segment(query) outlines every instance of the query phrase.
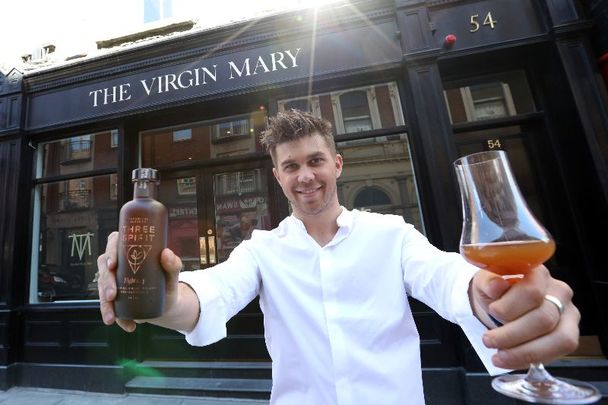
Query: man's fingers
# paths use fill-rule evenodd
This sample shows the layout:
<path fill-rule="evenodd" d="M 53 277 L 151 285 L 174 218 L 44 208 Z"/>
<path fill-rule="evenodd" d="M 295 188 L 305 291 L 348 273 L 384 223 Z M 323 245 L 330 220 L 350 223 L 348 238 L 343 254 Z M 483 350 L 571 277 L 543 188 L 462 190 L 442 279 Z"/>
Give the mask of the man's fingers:
<path fill-rule="evenodd" d="M 116 322 L 121 328 L 127 332 L 133 332 L 136 328 L 136 322 L 132 320 L 118 319 L 116 319 Z"/>
<path fill-rule="evenodd" d="M 551 333 L 517 346 L 507 349 L 498 351 L 492 358 L 493 363 L 498 367 L 513 369 L 523 369 L 527 368 L 529 364 L 534 363 L 551 361 L 557 357 L 575 350 L 578 345 L 579 330 L 578 325 L 580 318 L 580 314 L 574 305 L 570 304 L 566 308 L 560 319 L 558 326 Z"/>
<path fill-rule="evenodd" d="M 505 323 L 502 327 L 486 332 L 483 337 L 485 345 L 492 348 L 510 349 L 517 346 L 552 332 L 557 327 L 561 320 L 559 312 L 554 304 L 546 300 L 538 307 L 534 310 L 528 312 L 512 321 Z"/>
<path fill-rule="evenodd" d="M 539 266 L 531 271 L 521 280 L 516 283 L 499 299 L 491 303 L 489 307 L 489 312 L 495 317 L 505 322 L 516 319 L 543 304 L 544 296 L 547 290 L 550 277 L 549 271 L 543 266 Z"/>

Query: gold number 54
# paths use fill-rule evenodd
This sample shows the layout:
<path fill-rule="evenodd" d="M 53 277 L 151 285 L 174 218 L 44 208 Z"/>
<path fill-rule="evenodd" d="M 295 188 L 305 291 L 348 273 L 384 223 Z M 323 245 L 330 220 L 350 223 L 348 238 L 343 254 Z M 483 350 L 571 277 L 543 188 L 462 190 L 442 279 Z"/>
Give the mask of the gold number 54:
<path fill-rule="evenodd" d="M 477 32 L 480 28 L 479 18 L 479 14 L 475 14 L 470 16 L 470 21 L 471 27 L 470 32 L 472 33 Z M 482 25 L 486 26 L 490 26 L 491 29 L 494 29 L 497 22 L 498 21 L 492 18 L 491 12 L 488 12 L 483 21 Z"/>

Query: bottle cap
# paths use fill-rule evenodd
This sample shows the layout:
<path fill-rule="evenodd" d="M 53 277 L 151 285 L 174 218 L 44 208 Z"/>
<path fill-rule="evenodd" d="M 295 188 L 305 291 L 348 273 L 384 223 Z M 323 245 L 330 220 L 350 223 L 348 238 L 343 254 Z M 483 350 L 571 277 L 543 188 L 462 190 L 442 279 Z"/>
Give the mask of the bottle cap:
<path fill-rule="evenodd" d="M 137 168 L 132 171 L 132 181 L 134 182 L 138 181 L 145 180 L 157 183 L 160 181 L 159 175 L 157 169 L 147 168 Z"/>

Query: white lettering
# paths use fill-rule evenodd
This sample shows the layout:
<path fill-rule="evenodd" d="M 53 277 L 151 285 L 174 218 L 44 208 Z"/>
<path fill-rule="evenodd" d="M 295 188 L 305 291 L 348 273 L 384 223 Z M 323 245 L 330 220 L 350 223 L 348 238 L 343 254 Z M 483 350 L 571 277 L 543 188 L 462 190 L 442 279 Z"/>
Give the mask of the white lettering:
<path fill-rule="evenodd" d="M 124 83 L 126 84 L 121 84 L 119 87 L 120 90 L 119 95 L 119 101 L 124 101 L 129 100 L 131 99 L 131 95 L 129 93 L 130 87 L 130 83 Z"/>
<path fill-rule="evenodd" d="M 228 79 L 234 79 L 234 77 L 232 73 L 233 71 L 240 77 L 242 76 L 244 71 L 246 71 L 246 76 L 250 76 L 250 69 L 249 58 L 246 58 L 243 64 L 243 66 L 241 70 L 240 71 L 233 61 L 229 62 L 230 70 L 230 78 Z"/>
<path fill-rule="evenodd" d="M 281 52 L 276 52 L 271 54 L 272 65 L 273 67 L 273 71 L 275 71 L 277 70 L 277 66 L 275 65 L 279 64 L 284 68 L 282 69 L 287 69 L 287 66 L 282 62 L 283 58 L 283 53 Z M 276 57 L 276 55 L 279 55 L 279 58 Z"/>
<path fill-rule="evenodd" d="M 217 65 L 214 64 L 213 67 L 214 70 L 213 73 L 210 71 L 205 67 L 202 68 L 203 72 L 203 84 L 206 84 L 206 80 L 205 79 L 208 74 L 215 83 L 217 80 Z"/>
<path fill-rule="evenodd" d="M 169 90 L 169 86 L 173 87 L 174 90 L 178 90 L 178 88 L 175 83 L 176 79 L 176 75 L 174 74 L 169 74 L 165 75 L 165 92 L 168 92 Z"/>
<path fill-rule="evenodd" d="M 89 96 L 93 95 L 93 107 L 97 107 L 98 105 L 98 97 L 97 99 L 98 94 L 102 92 L 104 90 L 98 89 L 100 90 L 96 90 L 89 92 Z"/>
<path fill-rule="evenodd" d="M 154 86 L 155 82 L 157 78 L 153 78 L 150 84 L 150 86 L 148 86 L 146 78 L 140 81 L 142 84 L 147 95 L 149 96 L 151 92 L 152 86 Z"/>
<path fill-rule="evenodd" d="M 192 71 L 187 70 L 182 72 L 178 75 L 177 79 L 179 87 L 183 89 L 190 87 L 193 85 L 193 79 L 191 78 L 188 81 L 186 86 L 183 82 L 182 84 L 182 76 L 186 74 L 190 75 L 190 78 L 192 75 Z"/>
<path fill-rule="evenodd" d="M 257 74 L 257 71 L 258 67 L 262 67 L 266 73 L 270 71 L 268 67 L 266 65 L 262 57 L 260 56 L 257 61 L 256 65 L 253 72 L 253 75 Z M 274 64 L 274 59 L 273 61 L 273 66 Z M 275 70 L 274 68 L 273 70 Z"/>
<path fill-rule="evenodd" d="M 296 50 L 296 54 L 294 55 L 291 54 L 290 50 L 286 50 L 285 53 L 291 58 L 292 62 L 292 67 L 297 67 L 296 59 L 301 49 L 302 48 L 297 48 Z"/>

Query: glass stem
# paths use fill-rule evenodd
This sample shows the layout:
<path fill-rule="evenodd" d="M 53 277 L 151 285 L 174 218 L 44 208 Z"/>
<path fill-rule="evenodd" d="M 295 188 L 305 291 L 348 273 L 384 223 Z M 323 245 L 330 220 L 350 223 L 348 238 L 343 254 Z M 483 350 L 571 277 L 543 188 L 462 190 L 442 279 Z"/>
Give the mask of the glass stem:
<path fill-rule="evenodd" d="M 531 363 L 529 369 L 525 379 L 531 383 L 535 383 L 546 382 L 554 380 L 550 373 L 547 371 L 542 363 Z"/>

